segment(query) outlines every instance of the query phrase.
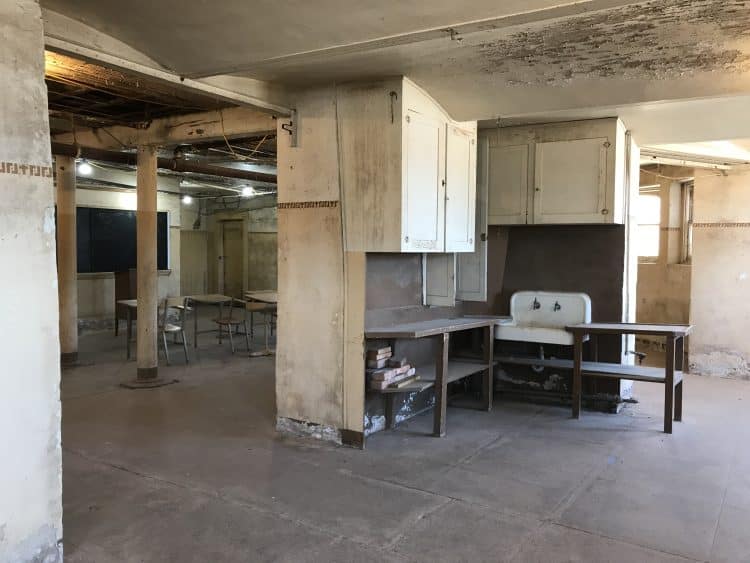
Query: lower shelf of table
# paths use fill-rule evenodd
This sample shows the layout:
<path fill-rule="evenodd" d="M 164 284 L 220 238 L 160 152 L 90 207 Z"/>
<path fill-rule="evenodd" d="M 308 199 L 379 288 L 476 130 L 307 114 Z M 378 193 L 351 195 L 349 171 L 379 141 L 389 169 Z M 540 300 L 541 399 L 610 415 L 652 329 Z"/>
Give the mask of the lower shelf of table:
<path fill-rule="evenodd" d="M 399 388 L 389 388 L 381 390 L 372 390 L 370 391 L 387 394 L 421 391 L 434 387 L 436 380 L 436 367 L 434 363 L 416 367 L 416 374 L 420 376 L 420 379 L 412 383 Z M 448 362 L 447 377 L 447 384 L 488 369 L 488 364 L 471 361 L 460 361 L 452 360 Z"/>
<path fill-rule="evenodd" d="M 665 383 L 666 378 L 664 368 L 643 366 L 628 365 L 599 362 L 585 362 L 581 365 L 582 375 L 587 376 L 605 377 L 659 383 Z M 573 360 L 565 359 L 544 359 L 506 356 L 497 358 L 500 364 L 540 366 L 556 369 L 572 370 L 574 366 Z M 674 371 L 674 384 L 678 383 L 683 379 L 682 371 Z"/>

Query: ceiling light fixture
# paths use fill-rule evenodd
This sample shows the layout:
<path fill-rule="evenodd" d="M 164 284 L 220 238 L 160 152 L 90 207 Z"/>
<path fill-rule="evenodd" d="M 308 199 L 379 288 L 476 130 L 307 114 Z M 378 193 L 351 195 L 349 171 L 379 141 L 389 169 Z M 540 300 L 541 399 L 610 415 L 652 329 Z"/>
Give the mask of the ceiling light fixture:
<path fill-rule="evenodd" d="M 90 176 L 93 172 L 93 168 L 85 159 L 78 164 L 77 169 L 77 174 L 84 176 Z"/>
<path fill-rule="evenodd" d="M 188 205 L 189 205 L 193 202 L 193 198 L 192 197 L 188 195 L 184 195 L 182 198 L 182 203 Z"/>
<path fill-rule="evenodd" d="M 251 197 L 257 194 L 254 188 L 250 186 L 246 186 L 242 188 L 241 195 L 244 197 Z"/>

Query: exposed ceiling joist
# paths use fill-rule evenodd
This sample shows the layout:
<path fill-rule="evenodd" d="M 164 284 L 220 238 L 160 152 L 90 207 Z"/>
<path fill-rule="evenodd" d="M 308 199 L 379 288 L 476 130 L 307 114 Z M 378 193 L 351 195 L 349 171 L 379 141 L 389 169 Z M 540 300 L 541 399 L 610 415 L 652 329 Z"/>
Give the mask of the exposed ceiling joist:
<path fill-rule="evenodd" d="M 167 70 L 159 69 L 85 46 L 76 43 L 66 37 L 54 36 L 50 33 L 49 26 L 45 25 L 45 46 L 58 52 L 92 61 L 114 69 L 145 77 L 214 97 L 215 99 L 234 104 L 249 106 L 259 110 L 279 115 L 287 116 L 291 114 L 291 109 L 258 97 L 225 89 L 206 82 L 180 76 Z M 45 24 L 50 16 L 58 16 L 53 12 L 45 11 Z M 60 30 L 53 28 L 52 33 Z"/>

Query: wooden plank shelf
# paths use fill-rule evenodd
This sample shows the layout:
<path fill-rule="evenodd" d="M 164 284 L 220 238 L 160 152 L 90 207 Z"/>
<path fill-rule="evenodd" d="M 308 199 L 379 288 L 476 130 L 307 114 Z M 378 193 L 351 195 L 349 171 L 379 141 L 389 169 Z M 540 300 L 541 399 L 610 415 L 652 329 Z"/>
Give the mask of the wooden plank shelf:
<path fill-rule="evenodd" d="M 638 366 L 598 362 L 585 362 L 581 364 L 583 375 L 659 383 L 665 383 L 665 373 L 663 368 L 656 367 Z M 497 358 L 500 364 L 540 366 L 556 369 L 573 370 L 573 360 L 563 359 L 543 359 L 528 357 L 517 357 L 508 356 Z M 675 371 L 674 382 L 676 384 L 683 380 L 683 375 L 681 371 Z"/>
<path fill-rule="evenodd" d="M 416 367 L 416 374 L 420 376 L 420 379 L 408 385 L 398 388 L 388 388 L 381 390 L 369 390 L 385 394 L 421 391 L 434 387 L 436 380 L 436 368 L 435 364 L 427 364 L 425 365 Z M 464 361 L 454 361 L 452 360 L 448 362 L 448 370 L 447 383 L 451 383 L 473 374 L 481 372 L 488 369 L 488 363 L 480 362 L 474 360 Z"/>

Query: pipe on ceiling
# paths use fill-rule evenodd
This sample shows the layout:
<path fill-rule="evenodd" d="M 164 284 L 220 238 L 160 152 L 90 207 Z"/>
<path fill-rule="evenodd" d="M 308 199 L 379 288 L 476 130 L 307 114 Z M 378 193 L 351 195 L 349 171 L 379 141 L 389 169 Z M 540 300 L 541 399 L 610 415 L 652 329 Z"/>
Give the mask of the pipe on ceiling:
<path fill-rule="evenodd" d="M 263 173 L 190 162 L 182 159 L 158 157 L 157 162 L 157 168 L 179 172 L 192 173 L 275 184 L 277 183 L 277 176 L 273 174 Z M 136 166 L 136 153 L 127 153 L 52 142 L 51 147 L 53 155 L 68 156 L 106 162 Z"/>

